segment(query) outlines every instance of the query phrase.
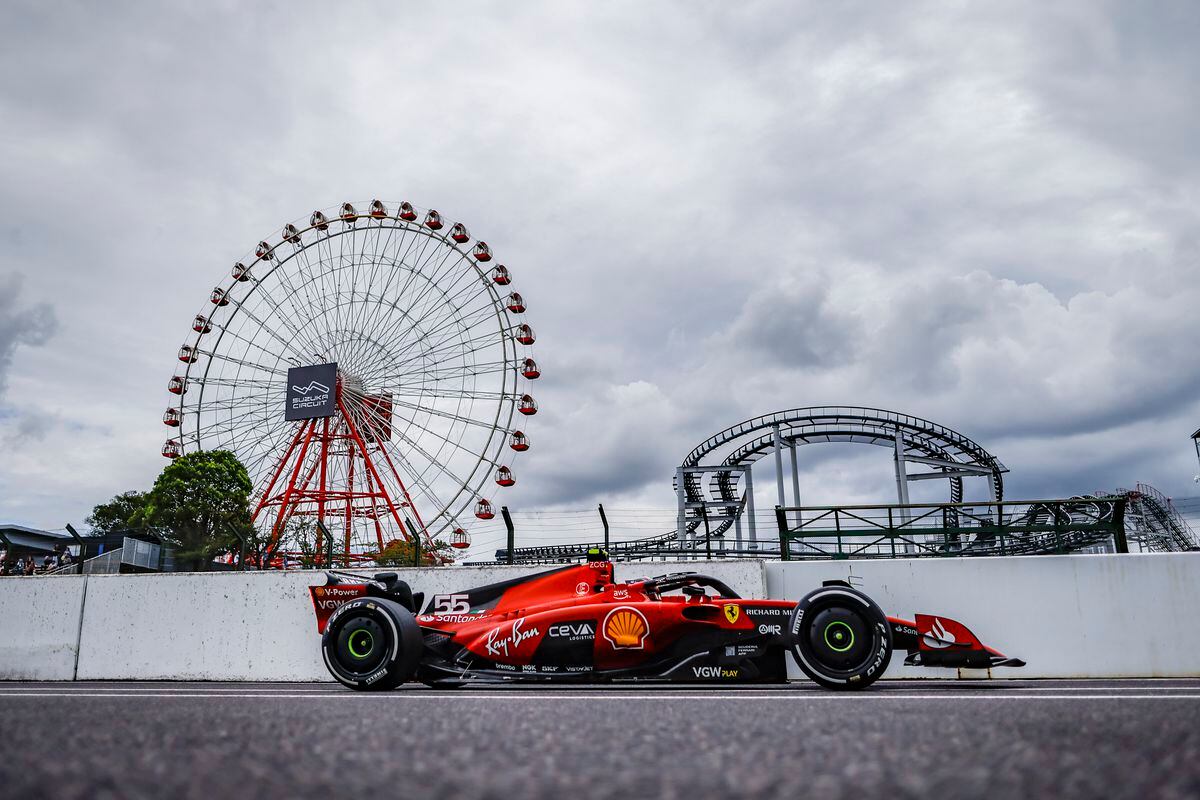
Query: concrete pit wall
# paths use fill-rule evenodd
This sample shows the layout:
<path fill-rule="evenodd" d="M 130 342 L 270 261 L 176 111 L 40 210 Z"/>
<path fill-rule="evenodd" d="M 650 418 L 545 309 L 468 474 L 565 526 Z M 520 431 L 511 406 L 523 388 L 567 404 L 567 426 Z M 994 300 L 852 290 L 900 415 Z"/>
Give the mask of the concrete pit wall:
<path fill-rule="evenodd" d="M 814 562 L 648 562 L 616 565 L 618 580 L 694 569 L 714 575 L 747 597 L 798 598 L 827 579 L 848 579 L 872 596 L 889 614 L 910 617 L 917 612 L 942 614 L 965 623 L 987 644 L 1029 662 L 1025 669 L 998 670 L 995 677 L 1200 677 L 1200 627 L 1194 619 L 1200 604 L 1200 554 L 1071 556 L 971 559 Z M 325 580 L 320 572 L 65 576 L 0 579 L 0 679 L 88 679 L 300 681 L 329 680 L 319 656 L 314 618 L 307 588 Z M 543 567 L 459 567 L 433 570 L 401 569 L 401 576 L 427 597 L 542 571 Z M 957 671 L 904 668 L 898 655 L 889 670 L 888 677 L 958 677 Z"/>
<path fill-rule="evenodd" d="M 89 577 L 88 603 L 83 620 L 78 679 L 164 679 L 234 681 L 331 681 L 320 657 L 315 622 L 308 586 L 324 584 L 322 572 L 272 572 L 268 573 L 208 573 Z M 543 571 L 548 567 L 459 567 L 439 569 L 398 569 L 402 579 L 429 597 Z M 762 571 L 759 562 L 707 562 L 700 569 L 724 581 L 748 597 L 764 597 Z M 617 566 L 617 577 L 624 579 L 698 568 L 694 563 L 650 562 Z"/>
<path fill-rule="evenodd" d="M 944 615 L 966 624 L 986 645 L 1028 662 L 1025 668 L 995 670 L 994 677 L 1055 678 L 1200 677 L 1200 553 L 1142 555 L 1082 555 L 959 559 L 932 559 L 767 563 L 764 567 L 768 596 L 797 598 L 827 579 L 846 579 L 876 600 L 886 613 L 911 619 L 916 612 Z M 894 656 L 886 677 L 957 677 L 956 670 L 902 667 L 903 653 Z"/>
<path fill-rule="evenodd" d="M 85 579 L 77 576 L 47 576 L 43 577 L 0 577 L 0 680 L 70 680 L 74 677 L 81 618 L 84 606 Z"/>

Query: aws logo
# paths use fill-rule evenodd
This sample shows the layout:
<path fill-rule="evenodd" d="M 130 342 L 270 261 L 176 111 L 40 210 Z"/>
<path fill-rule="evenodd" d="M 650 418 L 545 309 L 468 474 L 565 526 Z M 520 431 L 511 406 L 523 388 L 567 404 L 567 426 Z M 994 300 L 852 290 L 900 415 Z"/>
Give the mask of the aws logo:
<path fill-rule="evenodd" d="M 648 622 L 643 614 L 636 609 L 628 607 L 620 607 L 613 610 L 606 616 L 602 626 L 603 637 L 616 649 L 643 649 L 645 640 L 649 632 Z"/>

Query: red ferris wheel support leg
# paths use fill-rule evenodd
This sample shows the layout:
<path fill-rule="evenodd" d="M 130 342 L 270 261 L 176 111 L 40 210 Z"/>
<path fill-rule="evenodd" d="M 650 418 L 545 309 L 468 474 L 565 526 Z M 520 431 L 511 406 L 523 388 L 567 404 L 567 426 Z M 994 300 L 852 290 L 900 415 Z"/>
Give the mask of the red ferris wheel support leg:
<path fill-rule="evenodd" d="M 396 469 L 385 448 L 380 447 L 380 450 L 392 472 L 396 477 L 402 493 L 405 499 L 405 503 L 412 511 L 429 547 L 432 548 L 433 541 L 420 515 Z M 429 552 L 433 552 L 431 548 Z"/>
<path fill-rule="evenodd" d="M 350 563 L 350 554 L 352 530 L 352 499 L 354 491 L 355 466 L 354 455 L 354 442 L 348 442 L 349 461 L 348 466 L 348 493 L 345 503 L 345 531 L 344 554 L 344 567 L 348 568 Z"/>
<path fill-rule="evenodd" d="M 407 540 L 411 540 L 411 536 L 407 530 L 399 514 L 378 473 L 362 438 L 339 393 L 336 397 L 337 406 L 348 427 L 349 432 L 361 451 L 367 470 L 374 479 L 400 532 Z M 395 476 L 403 491 L 403 484 L 398 475 Z"/>
<path fill-rule="evenodd" d="M 258 515 L 268 502 L 275 485 L 285 468 L 290 456 L 300 442 L 308 423 L 304 421 L 297 426 L 296 433 L 291 443 L 280 460 L 252 515 L 252 522 L 257 520 Z"/>
<path fill-rule="evenodd" d="M 323 542 L 323 529 L 326 511 L 327 481 L 327 465 L 330 435 L 329 430 L 329 417 L 322 419 L 321 449 L 318 503 L 318 524 L 316 533 L 315 544 L 316 565 L 320 565 L 324 551 Z"/>
<path fill-rule="evenodd" d="M 372 510 L 371 517 L 373 521 L 377 539 L 377 546 L 379 551 L 382 552 L 384 545 L 382 528 L 379 521 L 378 506 L 376 498 L 384 496 L 381 491 L 377 493 L 369 472 L 365 477 L 367 485 L 367 491 L 372 504 Z"/>
<path fill-rule="evenodd" d="M 277 545 L 284 521 L 288 513 L 291 499 L 296 489 L 296 483 L 316 427 L 316 420 L 310 420 L 306 425 L 306 433 L 288 483 L 287 487 L 280 500 L 280 507 L 272 532 L 266 555 L 269 561 L 271 555 Z"/>

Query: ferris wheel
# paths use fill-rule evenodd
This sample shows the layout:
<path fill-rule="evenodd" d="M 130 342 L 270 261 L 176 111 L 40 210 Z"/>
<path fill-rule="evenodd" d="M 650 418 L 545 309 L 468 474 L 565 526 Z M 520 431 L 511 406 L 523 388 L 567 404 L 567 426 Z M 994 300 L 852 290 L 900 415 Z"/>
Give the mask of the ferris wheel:
<path fill-rule="evenodd" d="M 161 450 L 170 459 L 194 450 L 231 449 L 246 466 L 254 486 L 252 508 L 256 527 L 270 535 L 273 547 L 295 519 L 316 518 L 316 553 L 338 551 L 348 564 L 352 556 L 380 552 L 390 541 L 447 539 L 455 548 L 469 547 L 468 519 L 495 516 L 494 492 L 517 483 L 511 460 L 530 446 L 521 422 L 539 410 L 528 383 L 541 375 L 531 350 L 536 334 L 524 319 L 527 303 L 485 241 L 474 240 L 462 222 L 447 223 L 437 211 L 377 200 L 313 212 L 309 218 L 285 225 L 280 235 L 260 242 L 211 293 L 177 356 L 182 365 L 167 385 L 173 399 L 162 420 L 174 431 Z"/>

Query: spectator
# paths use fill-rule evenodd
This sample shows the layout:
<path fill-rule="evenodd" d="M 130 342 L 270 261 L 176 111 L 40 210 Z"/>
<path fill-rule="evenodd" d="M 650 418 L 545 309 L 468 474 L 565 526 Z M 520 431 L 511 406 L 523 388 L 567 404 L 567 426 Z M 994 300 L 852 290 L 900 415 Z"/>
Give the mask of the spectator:
<path fill-rule="evenodd" d="M 31 576 L 35 574 L 36 565 L 34 557 L 31 555 L 26 560 L 23 574 L 26 576 Z"/>

